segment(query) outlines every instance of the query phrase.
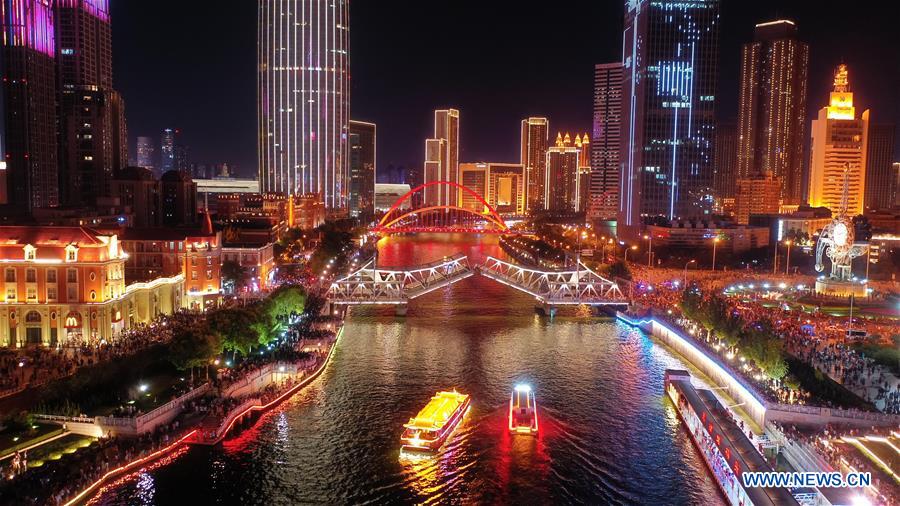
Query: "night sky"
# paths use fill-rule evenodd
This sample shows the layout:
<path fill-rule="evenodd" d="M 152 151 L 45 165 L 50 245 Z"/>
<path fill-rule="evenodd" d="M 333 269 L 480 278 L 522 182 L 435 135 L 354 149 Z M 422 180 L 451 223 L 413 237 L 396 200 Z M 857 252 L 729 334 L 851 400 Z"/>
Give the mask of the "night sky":
<path fill-rule="evenodd" d="M 400 0 L 354 0 L 351 6 L 351 117 L 378 123 L 378 165 L 422 165 L 425 138 L 430 135 L 434 108 L 456 107 L 461 111 L 461 161 L 518 161 L 520 119 L 532 115 L 549 116 L 551 131 L 591 132 L 593 64 L 621 59 L 623 1 L 611 0 L 542 3 L 507 0 L 459 0 L 452 2 Z M 158 138 L 163 127 L 179 127 L 196 163 L 237 163 L 243 176 L 256 175 L 256 0 L 112 0 L 115 86 L 125 95 L 130 142 L 142 134 Z M 723 121 L 736 117 L 741 43 L 751 40 L 754 23 L 785 17 L 797 22 L 801 38 L 810 43 L 809 117 L 826 104 L 834 67 L 842 61 L 848 63 L 857 109 L 872 108 L 872 122 L 900 123 L 900 42 L 894 16 L 876 2 L 724 0 L 721 15 L 718 115 Z"/>

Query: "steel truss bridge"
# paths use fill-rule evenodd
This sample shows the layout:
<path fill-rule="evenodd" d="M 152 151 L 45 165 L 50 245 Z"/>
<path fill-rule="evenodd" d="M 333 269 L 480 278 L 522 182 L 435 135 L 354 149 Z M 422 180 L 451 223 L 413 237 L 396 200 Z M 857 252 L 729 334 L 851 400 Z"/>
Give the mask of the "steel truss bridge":
<path fill-rule="evenodd" d="M 576 269 L 564 271 L 541 271 L 506 262 L 489 256 L 484 264 L 473 268 L 465 255 L 458 254 L 430 264 L 405 268 L 377 268 L 374 258 L 358 270 L 332 284 L 328 292 L 328 300 L 335 305 L 392 305 L 396 307 L 398 314 L 404 314 L 409 301 L 432 291 L 446 287 L 473 275 L 477 272 L 486 277 L 533 296 L 542 311 L 554 315 L 557 306 L 570 305 L 608 306 L 613 305 L 627 305 L 627 301 L 616 283 L 600 276 L 581 264 Z"/>

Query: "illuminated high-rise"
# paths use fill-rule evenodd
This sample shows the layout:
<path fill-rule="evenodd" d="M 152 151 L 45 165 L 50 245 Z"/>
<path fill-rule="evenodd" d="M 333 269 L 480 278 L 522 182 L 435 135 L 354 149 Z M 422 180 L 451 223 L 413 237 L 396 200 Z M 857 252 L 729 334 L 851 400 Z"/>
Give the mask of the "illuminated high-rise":
<path fill-rule="evenodd" d="M 53 2 L 49 0 L 0 0 L 0 33 L 2 46 L 0 56 L 0 73 L 4 77 L 0 86 L 0 204 L 9 204 L 9 212 L 28 212 L 35 208 L 59 206 L 59 195 L 56 108 L 56 87 L 55 65 L 56 45 L 53 18 Z"/>
<path fill-rule="evenodd" d="M 261 192 L 282 192 L 293 195 L 319 194 L 329 211 L 346 211 L 349 203 L 349 129 L 350 111 L 349 0 L 258 0 L 258 116 L 259 176 Z"/>
<path fill-rule="evenodd" d="M 119 93 L 113 89 L 112 56 L 112 39 L 108 0 L 57 0 L 55 15 L 56 25 L 59 104 L 60 192 L 63 203 L 75 206 L 93 206 L 98 198 L 109 194 L 111 182 L 115 174 L 127 166 L 127 135 L 124 110 L 124 101 Z"/>
<path fill-rule="evenodd" d="M 351 216 L 370 216 L 374 214 L 374 193 L 376 177 L 376 156 L 377 124 L 368 122 L 351 120 L 349 125 L 350 129 L 350 173 L 349 208 Z"/>
<path fill-rule="evenodd" d="M 426 152 L 424 172 L 424 183 L 443 181 L 459 183 L 459 141 L 460 115 L 458 110 L 454 109 L 435 110 L 434 117 L 434 134 L 432 138 L 426 140 Z M 455 206 L 460 205 L 460 196 L 456 189 L 448 185 L 436 185 L 425 189 L 425 204 L 432 205 Z"/>
<path fill-rule="evenodd" d="M 715 133 L 715 94 L 718 62 L 719 0 L 697 0 L 690 2 L 671 0 L 626 0 L 623 57 L 624 64 L 620 196 L 617 230 L 627 236 L 635 236 L 645 218 L 660 216 L 670 219 L 703 215 L 706 211 L 698 204 L 708 200 L 708 189 L 711 184 Z"/>
<path fill-rule="evenodd" d="M 751 178 L 768 172 L 781 181 L 780 201 L 785 204 L 798 204 L 802 198 L 803 146 L 806 118 L 806 103 L 809 50 L 807 44 L 798 40 L 796 24 L 788 20 L 777 20 L 756 25 L 754 41 L 742 46 L 738 125 L 737 179 Z"/>
<path fill-rule="evenodd" d="M 160 162 L 159 167 L 160 171 L 160 175 L 175 169 L 176 165 L 176 150 L 177 138 L 179 131 L 171 128 L 167 128 L 163 130 L 160 140 Z"/>
<path fill-rule="evenodd" d="M 849 73 L 846 65 L 840 64 L 835 73 L 833 90 L 830 94 L 829 105 L 820 109 L 817 118 L 813 120 L 811 134 L 811 152 L 808 199 L 812 207 L 827 207 L 835 214 L 840 213 L 845 177 L 845 171 L 848 189 L 847 212 L 848 216 L 856 216 L 863 212 L 866 183 L 866 162 L 869 122 L 869 110 L 864 111 L 861 116 L 857 117 L 849 81 Z"/>
<path fill-rule="evenodd" d="M 549 145 L 549 123 L 547 118 L 537 117 L 532 117 L 522 120 L 521 125 L 520 163 L 524 166 L 526 173 L 526 192 L 527 206 L 529 210 L 538 210 L 544 208 L 544 190 L 546 155 Z"/>
<path fill-rule="evenodd" d="M 590 151 L 590 162 L 591 170 L 589 188 L 589 198 L 588 217 L 594 219 L 615 219 L 618 210 L 621 137 L 623 63 L 596 64 L 594 74 L 593 125 L 593 140 Z"/>
<path fill-rule="evenodd" d="M 579 163 L 581 156 L 581 149 L 573 144 L 568 133 L 564 137 L 558 132 L 556 144 L 548 149 L 546 154 L 544 190 L 544 210 L 565 213 L 578 211 L 580 192 Z"/>
<path fill-rule="evenodd" d="M 153 139 L 151 137 L 139 136 L 136 143 L 136 152 L 137 156 L 136 161 L 137 166 L 151 169 L 155 166 L 154 159 L 154 155 L 155 151 Z"/>
<path fill-rule="evenodd" d="M 874 123 L 869 127 L 866 164 L 865 208 L 871 210 L 888 209 L 892 207 L 894 202 L 893 190 L 894 178 L 892 167 L 895 137 L 895 126 L 891 124 L 882 124 Z"/>

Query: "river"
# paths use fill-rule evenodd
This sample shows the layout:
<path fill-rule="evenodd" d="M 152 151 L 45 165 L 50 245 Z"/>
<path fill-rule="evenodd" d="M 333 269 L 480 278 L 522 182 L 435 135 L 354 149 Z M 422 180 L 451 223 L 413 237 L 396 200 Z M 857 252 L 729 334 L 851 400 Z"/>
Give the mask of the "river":
<path fill-rule="evenodd" d="M 353 309 L 329 367 L 314 384 L 246 430 L 214 448 L 196 447 L 180 452 L 166 465 L 137 473 L 95 498 L 95 505 L 251 504 L 464 503 L 718 504 L 722 499 L 669 401 L 663 396 L 663 373 L 666 368 L 684 368 L 680 361 L 640 332 L 614 321 L 591 318 L 588 312 L 565 312 L 551 321 L 535 314 L 533 298 L 478 275 L 411 302 L 407 317 L 397 318 L 390 309 Z M 399 459 L 399 438 L 403 424 L 421 408 L 436 390 L 454 388 L 472 395 L 474 406 L 437 457 L 412 461 Z M 504 256 L 494 237 L 434 236 L 395 236 L 379 242 L 379 264 L 397 266 L 425 263 L 462 251 L 475 264 L 487 255 Z M 513 385 L 525 381 L 535 388 L 541 416 L 541 433 L 537 437 L 509 435 L 506 430 L 507 403 Z"/>

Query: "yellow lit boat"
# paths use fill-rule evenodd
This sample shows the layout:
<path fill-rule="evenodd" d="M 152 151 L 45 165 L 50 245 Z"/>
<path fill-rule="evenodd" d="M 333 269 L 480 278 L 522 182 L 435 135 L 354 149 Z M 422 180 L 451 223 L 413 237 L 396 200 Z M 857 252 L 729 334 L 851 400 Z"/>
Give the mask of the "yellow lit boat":
<path fill-rule="evenodd" d="M 470 404 L 470 396 L 454 391 L 450 392 L 442 391 L 435 394 L 424 408 L 404 426 L 405 430 L 401 436 L 402 450 L 415 451 L 435 451 L 440 448 L 462 419 Z"/>
<path fill-rule="evenodd" d="M 535 395 L 532 389 L 529 385 L 520 384 L 515 387 L 511 394 L 509 409 L 509 432 L 515 434 L 537 434 L 538 430 L 538 416 Z"/>

